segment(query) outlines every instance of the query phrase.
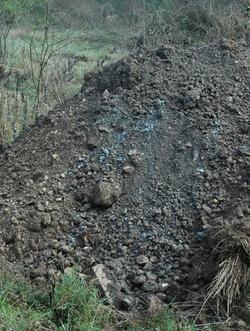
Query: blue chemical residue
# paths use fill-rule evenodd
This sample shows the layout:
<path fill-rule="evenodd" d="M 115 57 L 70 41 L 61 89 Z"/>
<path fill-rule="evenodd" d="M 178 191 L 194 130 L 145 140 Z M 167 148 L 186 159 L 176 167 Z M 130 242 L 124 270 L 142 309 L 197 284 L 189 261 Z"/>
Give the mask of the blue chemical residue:
<path fill-rule="evenodd" d="M 145 133 L 149 133 L 153 131 L 155 126 L 155 123 L 151 122 L 147 123 L 145 123 L 145 127 L 143 129 L 144 134 Z"/>
<path fill-rule="evenodd" d="M 141 233 L 140 237 L 140 241 L 144 241 L 148 236 L 148 234 L 144 232 L 142 233 Z"/>
<path fill-rule="evenodd" d="M 146 121 L 148 122 L 144 122 L 138 123 L 136 130 L 137 129 L 139 131 L 147 134 L 153 131 L 154 131 L 154 129 L 156 125 L 154 122 L 155 121 Z"/>
<path fill-rule="evenodd" d="M 155 131 L 155 129 L 157 126 L 159 121 L 162 116 L 161 111 L 161 109 L 158 109 L 158 110 L 148 115 L 146 119 L 141 121 L 142 122 L 138 123 L 136 128 L 137 130 L 146 134 L 148 134 Z M 161 107 L 163 107 L 162 105 Z"/>
<path fill-rule="evenodd" d="M 68 242 L 70 245 L 75 245 L 77 243 L 77 239 L 75 237 L 71 235 L 70 237 L 69 235 Z"/>
<path fill-rule="evenodd" d="M 127 159 L 125 155 L 119 155 L 116 157 L 116 161 L 121 163 L 126 161 Z"/>
<path fill-rule="evenodd" d="M 101 148 L 100 152 L 99 153 L 99 158 L 100 162 L 104 162 L 105 161 L 109 158 L 110 154 L 110 153 L 109 149 L 105 148 Z"/>
<path fill-rule="evenodd" d="M 165 107 L 165 101 L 161 99 L 158 99 L 156 102 L 156 109 L 161 110 L 163 110 Z"/>
<path fill-rule="evenodd" d="M 207 234 L 206 235 L 206 231 L 199 231 L 197 232 L 196 233 L 196 238 L 200 241 L 204 240 L 205 239 Z"/>
<path fill-rule="evenodd" d="M 77 167 L 78 169 L 82 169 L 86 167 L 87 165 L 87 164 L 86 160 L 80 159 L 82 160 L 78 160 L 77 163 Z"/>
<path fill-rule="evenodd" d="M 112 111 L 113 116 L 118 115 L 120 114 L 120 110 L 116 107 L 114 107 L 116 106 L 112 107 L 111 111 Z"/>
<path fill-rule="evenodd" d="M 79 227 L 80 230 L 82 231 L 87 230 L 87 226 L 85 224 L 81 223 Z"/>
<path fill-rule="evenodd" d="M 128 135 L 126 131 L 122 131 L 124 132 L 120 132 L 116 135 L 116 139 L 117 143 L 121 144 L 125 142 L 127 138 Z"/>

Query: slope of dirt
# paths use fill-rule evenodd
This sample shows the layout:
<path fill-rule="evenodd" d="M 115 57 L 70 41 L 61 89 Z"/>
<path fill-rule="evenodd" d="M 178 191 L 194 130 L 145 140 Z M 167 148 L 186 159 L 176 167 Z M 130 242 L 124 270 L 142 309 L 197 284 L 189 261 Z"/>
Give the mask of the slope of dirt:
<path fill-rule="evenodd" d="M 239 219 L 248 225 L 250 209 L 249 195 L 250 191 L 249 173 L 250 157 L 250 107 L 250 54 L 248 45 L 239 45 L 229 41 L 223 41 L 217 44 L 201 45 L 184 49 L 167 45 L 156 50 L 139 52 L 87 77 L 81 95 L 58 107 L 17 140 L 14 145 L 0 156 L 0 250 L 6 266 L 31 278 L 38 284 L 43 284 L 60 269 L 80 265 L 82 273 L 89 274 L 96 265 L 103 264 L 114 281 L 115 290 L 124 297 L 123 304 L 144 309 L 148 298 L 155 293 L 162 301 L 190 299 L 193 292 L 199 292 L 211 279 L 215 271 L 207 235 L 210 228 L 224 221 L 228 222 Z"/>

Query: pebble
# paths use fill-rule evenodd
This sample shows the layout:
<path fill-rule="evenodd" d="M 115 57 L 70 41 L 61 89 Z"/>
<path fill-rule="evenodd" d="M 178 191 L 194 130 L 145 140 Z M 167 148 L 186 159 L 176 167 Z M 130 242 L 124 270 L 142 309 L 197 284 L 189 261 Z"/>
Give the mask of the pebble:
<path fill-rule="evenodd" d="M 203 205 L 202 207 L 204 211 L 208 214 L 211 214 L 212 213 L 212 209 L 206 205 Z"/>
<path fill-rule="evenodd" d="M 235 210 L 236 216 L 239 218 L 243 218 L 244 216 L 244 214 L 242 208 L 238 206 Z"/>
<path fill-rule="evenodd" d="M 133 166 L 125 166 L 124 168 L 123 166 L 123 171 L 124 173 L 129 175 L 133 174 L 135 170 Z"/>
<path fill-rule="evenodd" d="M 64 245 L 61 247 L 61 251 L 65 253 L 69 253 L 68 254 L 72 253 L 74 249 L 70 246 L 68 245 Z"/>
<path fill-rule="evenodd" d="M 146 275 L 149 280 L 156 281 L 157 280 L 157 276 L 154 274 L 150 272 L 146 272 Z"/>
<path fill-rule="evenodd" d="M 34 232 L 40 232 L 42 228 L 42 226 L 41 219 L 37 218 L 34 218 L 30 220 L 29 225 L 29 230 L 33 231 Z"/>
<path fill-rule="evenodd" d="M 132 279 L 132 282 L 136 285 L 141 285 L 145 283 L 146 281 L 146 277 L 143 275 L 139 275 L 141 276 L 137 276 Z"/>
<path fill-rule="evenodd" d="M 42 212 L 46 209 L 45 208 L 39 201 L 36 205 L 37 210 L 41 212 Z"/>
<path fill-rule="evenodd" d="M 151 280 L 147 280 L 143 285 L 143 289 L 147 292 L 152 292 L 152 293 L 160 291 L 159 290 L 159 286 L 156 282 Z"/>
<path fill-rule="evenodd" d="M 136 262 L 140 265 L 146 265 L 149 261 L 148 257 L 144 255 L 140 255 L 136 257 Z"/>
<path fill-rule="evenodd" d="M 41 222 L 44 227 L 46 227 L 50 226 L 52 222 L 51 215 L 49 213 L 45 213 L 41 215 Z"/>
<path fill-rule="evenodd" d="M 47 273 L 46 266 L 44 266 L 46 265 L 42 266 L 32 270 L 31 273 L 31 278 L 36 278 L 45 276 Z"/>
<path fill-rule="evenodd" d="M 154 295 L 148 298 L 148 312 L 151 316 L 155 316 L 155 315 L 160 313 L 163 309 L 164 308 L 164 304 L 163 302 L 158 296 Z"/>
<path fill-rule="evenodd" d="M 243 134 L 247 134 L 250 130 L 249 129 L 249 125 L 246 123 L 242 123 L 240 127 L 240 129 Z"/>

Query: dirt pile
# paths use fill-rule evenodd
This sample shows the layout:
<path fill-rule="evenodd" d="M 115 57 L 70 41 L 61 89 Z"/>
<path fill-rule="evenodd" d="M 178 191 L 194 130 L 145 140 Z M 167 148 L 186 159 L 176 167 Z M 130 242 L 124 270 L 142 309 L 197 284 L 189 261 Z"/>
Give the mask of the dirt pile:
<path fill-rule="evenodd" d="M 139 52 L 87 77 L 81 95 L 58 107 L 27 132 L 7 151 L 0 156 L 0 249 L 6 265 L 22 272 L 41 285 L 60 269 L 80 265 L 83 273 L 90 274 L 96 265 L 103 264 L 110 275 L 115 280 L 117 291 L 124 296 L 125 304 L 145 308 L 145 302 L 154 294 L 164 301 L 190 299 L 192 292 L 199 292 L 214 276 L 216 263 L 212 261 L 208 235 L 211 227 L 237 220 L 249 225 L 250 203 L 249 199 L 250 191 L 249 173 L 250 159 L 250 118 L 249 114 L 250 94 L 250 51 L 247 45 L 224 41 L 220 43 L 190 47 L 185 49 L 166 45 L 156 50 Z"/>

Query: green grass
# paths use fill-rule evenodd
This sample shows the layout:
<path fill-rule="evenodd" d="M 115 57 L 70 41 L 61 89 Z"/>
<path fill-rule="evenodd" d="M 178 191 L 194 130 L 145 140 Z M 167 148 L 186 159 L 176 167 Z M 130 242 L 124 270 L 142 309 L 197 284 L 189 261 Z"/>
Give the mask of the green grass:
<path fill-rule="evenodd" d="M 191 323 L 179 321 L 176 321 L 173 317 L 168 311 L 164 311 L 164 312 L 160 314 L 160 315 L 153 318 L 151 318 L 137 325 L 135 324 L 129 327 L 128 327 L 127 331 L 140 331 L 144 330 L 151 331 L 197 331 L 197 328 Z"/>
<path fill-rule="evenodd" d="M 50 42 L 57 41 L 65 39 L 56 53 L 49 61 L 44 72 L 44 79 L 46 82 L 46 92 L 42 90 L 41 100 L 38 111 L 38 114 L 46 114 L 55 104 L 60 103 L 79 92 L 84 82 L 84 75 L 95 68 L 100 60 L 104 60 L 104 64 L 116 61 L 125 55 L 128 51 L 124 46 L 122 42 L 124 37 L 117 33 L 98 31 L 76 31 L 66 30 L 55 31 L 54 36 L 50 35 Z M 17 134 L 26 127 L 33 123 L 37 114 L 34 112 L 34 106 L 36 102 L 36 93 L 32 78 L 32 73 L 30 59 L 29 43 L 33 32 L 23 28 L 17 28 L 12 30 L 8 39 L 8 55 L 4 63 L 5 72 L 10 73 L 4 80 L 0 80 L 0 144 L 5 143 L 11 143 Z M 43 37 L 42 31 L 37 31 L 34 40 L 35 49 L 34 53 L 40 54 Z M 39 69 L 38 63 L 34 61 L 33 65 L 36 76 Z M 5 101 L 7 95 L 9 102 L 8 106 Z M 22 95 L 22 99 L 17 97 L 18 94 Z M 78 60 L 84 56 L 86 60 Z"/>
<path fill-rule="evenodd" d="M 9 331 L 103 331 L 116 331 L 120 330 L 135 331 L 197 331 L 193 325 L 186 322 L 176 322 L 168 311 L 164 311 L 158 316 L 139 322 L 126 320 L 123 321 L 107 303 L 99 297 L 99 294 L 96 288 L 87 284 L 87 283 L 73 271 L 61 276 L 50 290 L 44 291 L 35 289 L 24 281 L 19 281 L 4 277 L 0 278 L 0 330 Z"/>
<path fill-rule="evenodd" d="M 70 274 L 64 275 L 58 280 L 51 292 L 47 292 L 36 290 L 23 282 L 17 282 L 6 279 L 1 279 L 0 290 L 0 330 L 13 331 L 41 330 L 76 331 L 87 331 L 104 330 L 109 324 L 112 319 L 112 310 L 106 308 L 103 301 L 99 297 L 96 289 L 87 285 L 84 280 L 80 278 L 74 273 Z"/>

